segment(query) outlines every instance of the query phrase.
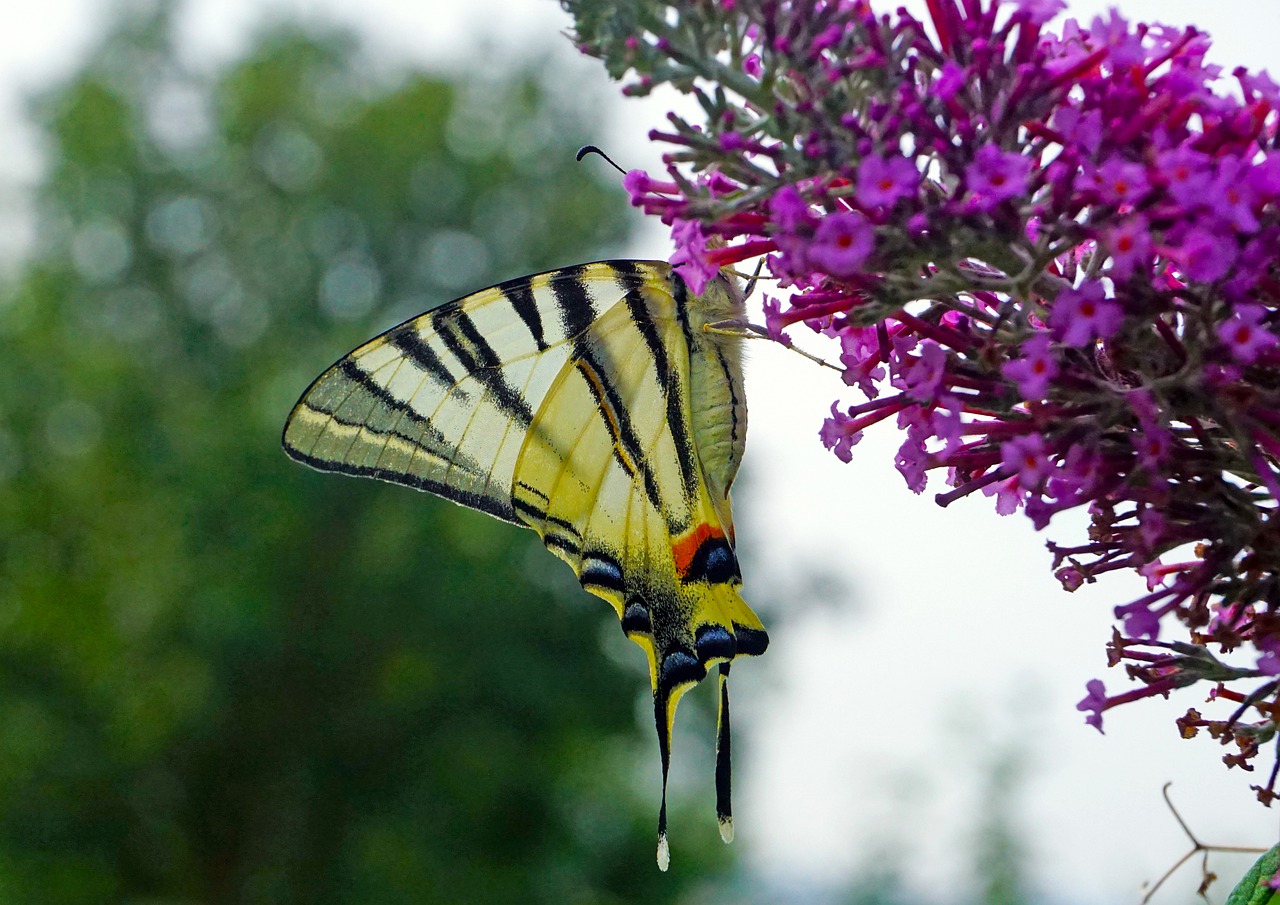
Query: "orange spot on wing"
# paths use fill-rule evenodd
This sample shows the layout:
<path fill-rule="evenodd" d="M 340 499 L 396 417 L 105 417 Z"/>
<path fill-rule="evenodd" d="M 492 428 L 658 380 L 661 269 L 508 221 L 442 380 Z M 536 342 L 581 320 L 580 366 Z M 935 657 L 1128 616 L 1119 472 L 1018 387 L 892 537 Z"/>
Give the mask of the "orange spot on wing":
<path fill-rule="evenodd" d="M 677 574 L 682 578 L 686 576 L 692 564 L 692 560 L 703 543 L 710 538 L 723 538 L 725 534 L 721 530 L 707 523 L 700 523 L 688 533 L 676 541 L 672 547 Z"/>

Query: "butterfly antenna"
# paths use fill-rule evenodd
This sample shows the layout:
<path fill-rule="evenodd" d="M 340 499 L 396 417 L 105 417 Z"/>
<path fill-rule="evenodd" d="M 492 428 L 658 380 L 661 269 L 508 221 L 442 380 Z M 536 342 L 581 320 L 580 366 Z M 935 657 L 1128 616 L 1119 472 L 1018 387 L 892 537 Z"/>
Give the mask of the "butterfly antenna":
<path fill-rule="evenodd" d="M 586 145 L 579 149 L 575 156 L 576 161 L 582 161 L 584 157 L 590 154 L 597 154 L 618 171 L 625 176 L 627 172 L 598 147 L 593 145 Z"/>

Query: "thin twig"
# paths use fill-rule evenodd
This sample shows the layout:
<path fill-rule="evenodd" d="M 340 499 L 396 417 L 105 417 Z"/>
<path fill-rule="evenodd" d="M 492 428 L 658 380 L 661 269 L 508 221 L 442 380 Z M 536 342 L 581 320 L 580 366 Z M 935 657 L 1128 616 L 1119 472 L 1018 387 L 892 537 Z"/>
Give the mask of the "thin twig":
<path fill-rule="evenodd" d="M 1183 831 L 1193 845 L 1192 849 L 1185 854 L 1157 880 L 1141 900 L 1141 905 L 1147 905 L 1164 882 L 1184 864 L 1198 853 L 1203 853 L 1202 870 L 1202 881 L 1198 893 L 1206 902 L 1210 901 L 1207 895 L 1208 885 L 1217 877 L 1208 870 L 1208 856 L 1210 852 L 1239 853 L 1261 853 L 1268 850 L 1263 848 L 1240 846 L 1207 845 L 1200 842 L 1180 815 L 1170 798 L 1168 791 L 1173 783 L 1167 781 L 1162 788 L 1162 795 L 1168 808 Z"/>

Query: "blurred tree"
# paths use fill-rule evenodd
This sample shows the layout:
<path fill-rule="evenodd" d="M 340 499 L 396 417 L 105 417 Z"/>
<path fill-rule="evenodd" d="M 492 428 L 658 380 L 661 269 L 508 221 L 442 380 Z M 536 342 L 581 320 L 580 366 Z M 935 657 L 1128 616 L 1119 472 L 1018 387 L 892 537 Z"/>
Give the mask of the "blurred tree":
<path fill-rule="evenodd" d="M 661 876 L 653 865 L 654 796 L 635 793 L 636 765 L 657 775 L 656 750 L 636 716 L 636 695 L 648 692 L 639 655 L 630 671 L 600 649 L 600 628 L 617 620 L 527 533 L 403 488 L 319 475 L 286 460 L 277 441 L 286 411 L 311 378 L 357 342 L 419 310 L 508 276 L 592 258 L 620 239 L 621 193 L 572 161 L 575 146 L 598 135 L 599 99 L 565 98 L 550 63 L 522 74 L 468 73 L 469 84 L 415 72 L 373 75 L 351 37 L 279 30 L 212 77 L 184 69 L 163 11 L 124 19 L 76 75 L 37 104 L 50 157 L 38 198 L 39 246 L 0 305 L 0 888 L 3 902 L 654 902 L 680 900 L 692 878 L 725 861 L 707 807 L 678 823 L 676 871 Z"/>

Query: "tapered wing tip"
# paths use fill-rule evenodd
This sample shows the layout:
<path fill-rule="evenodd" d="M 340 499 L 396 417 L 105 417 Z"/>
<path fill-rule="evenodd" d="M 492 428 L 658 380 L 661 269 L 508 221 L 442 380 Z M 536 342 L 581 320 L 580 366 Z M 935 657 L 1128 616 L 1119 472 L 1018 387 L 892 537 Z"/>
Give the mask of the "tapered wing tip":
<path fill-rule="evenodd" d="M 665 872 L 669 869 L 670 861 L 670 855 L 668 839 L 665 833 L 659 835 L 657 850 L 657 863 L 659 870 Z"/>
<path fill-rule="evenodd" d="M 734 836 L 734 825 L 732 817 L 721 817 L 719 820 L 719 833 L 724 843 L 728 844 L 732 843 Z"/>

